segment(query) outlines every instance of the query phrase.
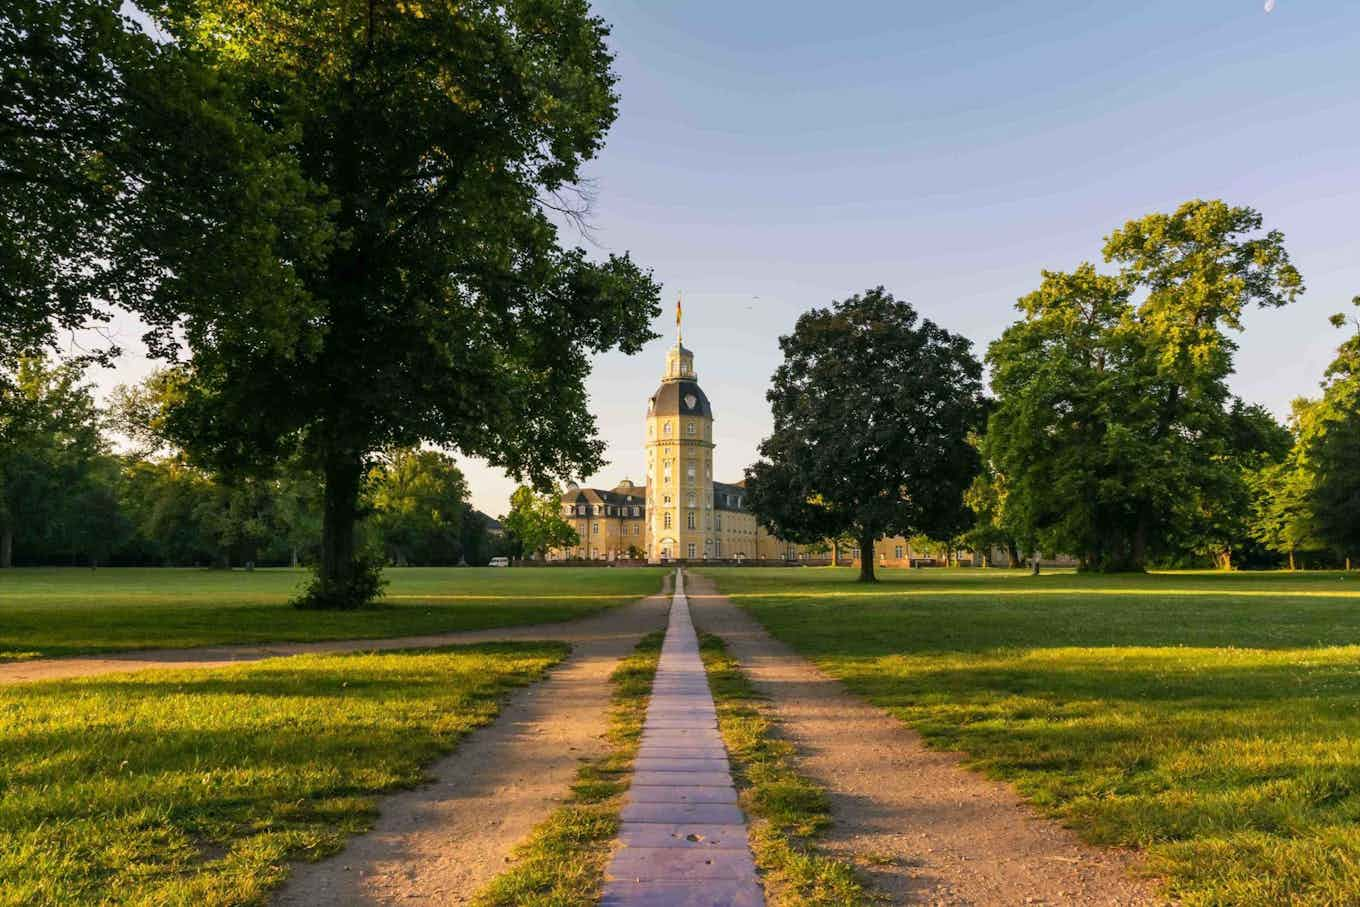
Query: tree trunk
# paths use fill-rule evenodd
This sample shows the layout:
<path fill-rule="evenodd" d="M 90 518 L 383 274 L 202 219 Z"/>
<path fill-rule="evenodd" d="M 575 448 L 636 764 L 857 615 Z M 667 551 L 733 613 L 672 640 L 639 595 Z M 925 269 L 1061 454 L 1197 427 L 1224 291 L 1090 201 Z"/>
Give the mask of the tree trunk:
<path fill-rule="evenodd" d="M 299 556 L 297 546 L 292 546 L 290 550 L 290 564 L 292 568 L 297 569 L 299 562 Z"/>
<path fill-rule="evenodd" d="M 1146 564 L 1147 543 L 1149 531 L 1148 518 L 1145 513 L 1140 513 L 1136 526 L 1131 546 L 1128 565 L 1121 565 L 1120 569 L 1127 569 L 1133 571 L 1144 571 Z"/>
<path fill-rule="evenodd" d="M 1012 569 L 1021 566 L 1021 560 L 1017 545 L 1013 542 L 1008 542 L 1006 546 L 1007 566 Z"/>
<path fill-rule="evenodd" d="M 875 537 L 873 533 L 866 532 L 861 534 L 859 541 L 860 545 L 860 570 L 858 581 L 869 583 L 877 582 L 874 570 L 874 545 Z"/>
<path fill-rule="evenodd" d="M 1288 568 L 1291 572 L 1295 570 L 1295 557 L 1294 550 L 1295 549 L 1291 548 L 1288 553 Z"/>
<path fill-rule="evenodd" d="M 1232 557 L 1230 549 L 1223 549 L 1218 554 L 1217 558 L 1219 570 L 1231 572 L 1232 568 Z"/>
<path fill-rule="evenodd" d="M 13 543 L 14 535 L 13 526 L 7 525 L 0 527 L 0 569 L 7 569 L 12 567 L 13 561 Z"/>
<path fill-rule="evenodd" d="M 1036 552 L 1031 554 L 1032 575 L 1040 575 L 1040 559 L 1039 554 Z"/>
<path fill-rule="evenodd" d="M 839 547 L 838 542 L 833 541 L 831 548 L 831 567 L 839 566 L 839 560 L 838 556 L 839 552 Z"/>
<path fill-rule="evenodd" d="M 344 590 L 354 578 L 356 512 L 362 469 L 361 460 L 356 452 L 329 456 L 324 471 L 324 493 L 321 555 L 318 573 L 320 584 L 324 590 Z"/>

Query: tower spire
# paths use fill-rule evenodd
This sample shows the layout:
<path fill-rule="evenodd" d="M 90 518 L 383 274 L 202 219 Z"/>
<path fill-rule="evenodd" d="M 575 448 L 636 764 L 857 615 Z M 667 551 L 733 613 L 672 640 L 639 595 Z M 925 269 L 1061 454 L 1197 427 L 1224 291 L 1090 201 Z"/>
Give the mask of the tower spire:
<path fill-rule="evenodd" d="M 682 344 L 682 294 L 677 294 L 676 315 L 677 344 Z"/>

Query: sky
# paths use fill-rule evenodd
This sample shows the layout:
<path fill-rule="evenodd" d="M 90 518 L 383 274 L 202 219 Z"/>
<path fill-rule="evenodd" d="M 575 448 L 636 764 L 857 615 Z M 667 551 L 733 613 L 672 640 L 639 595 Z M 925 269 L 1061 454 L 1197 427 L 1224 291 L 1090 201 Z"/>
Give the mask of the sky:
<path fill-rule="evenodd" d="M 736 482 L 771 424 L 764 391 L 779 360 L 778 340 L 802 312 L 881 284 L 940 325 L 973 339 L 979 356 L 1016 316 L 1014 301 L 1037 286 L 1042 268 L 1064 270 L 1099 259 L 1103 238 L 1126 221 L 1195 198 L 1220 198 L 1261 211 L 1269 228 L 1280 229 L 1309 289 L 1300 302 L 1284 309 L 1250 313 L 1241 336 L 1233 391 L 1284 416 L 1293 397 L 1314 393 L 1341 337 L 1325 320 L 1360 290 L 1360 4 L 1350 0 L 1280 0 L 1271 14 L 1256 0 L 1088 0 L 775 2 L 687 0 L 594 0 L 593 9 L 611 25 L 621 111 L 603 153 L 586 169 L 596 191 L 590 237 L 564 231 L 563 240 L 598 254 L 627 251 L 665 286 L 657 339 L 636 356 L 602 355 L 589 382 L 591 403 L 612 464 L 584 482 L 609 488 L 625 477 L 642 480 L 644 414 L 674 337 L 674 300 L 684 293 L 684 339 L 715 413 L 716 479 Z M 505 511 L 515 481 L 481 463 L 462 457 L 476 507 L 495 516 Z M 149 372 L 132 321 L 113 326 L 127 352 L 115 368 L 95 376 L 104 390 Z"/>

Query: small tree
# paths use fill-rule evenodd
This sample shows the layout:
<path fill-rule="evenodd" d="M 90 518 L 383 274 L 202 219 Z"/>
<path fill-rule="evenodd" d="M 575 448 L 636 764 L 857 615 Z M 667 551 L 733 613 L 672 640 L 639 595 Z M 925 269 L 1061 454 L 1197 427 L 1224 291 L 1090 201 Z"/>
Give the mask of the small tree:
<path fill-rule="evenodd" d="M 541 557 L 550 549 L 559 549 L 578 545 L 580 540 L 576 530 L 563 518 L 561 497 L 560 493 L 538 494 L 529 486 L 521 486 L 511 496 L 511 511 L 502 521 L 504 531 L 520 543 L 524 552 Z"/>
<path fill-rule="evenodd" d="M 760 445 L 761 459 L 746 471 L 749 504 L 763 526 L 778 537 L 806 544 L 850 533 L 861 549 L 860 581 L 874 582 L 873 541 L 886 535 L 954 535 L 967 524 L 962 496 L 978 469 L 978 457 L 968 438 L 982 418 L 981 368 L 967 340 L 920 318 L 911 305 L 897 300 L 880 287 L 800 316 L 793 333 L 779 339 L 785 360 L 774 375 L 766 398 L 771 402 L 775 430 Z"/>
<path fill-rule="evenodd" d="M 461 538 L 461 521 L 467 508 L 468 486 L 454 459 L 446 453 L 429 450 L 401 449 L 390 453 L 369 473 L 375 527 L 392 561 L 404 567 L 414 558 L 426 563 L 436 560 L 449 562 L 455 559 Z"/>

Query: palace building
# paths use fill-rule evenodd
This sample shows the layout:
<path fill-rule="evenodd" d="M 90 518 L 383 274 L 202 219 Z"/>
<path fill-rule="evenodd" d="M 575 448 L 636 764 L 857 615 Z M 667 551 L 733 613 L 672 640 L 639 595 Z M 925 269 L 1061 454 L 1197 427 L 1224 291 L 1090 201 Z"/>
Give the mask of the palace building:
<path fill-rule="evenodd" d="M 761 528 L 746 506 L 744 482 L 726 483 L 715 481 L 714 414 L 709 400 L 697 381 L 693 355 L 678 338 L 668 353 L 661 384 L 649 400 L 645 422 L 646 440 L 646 484 L 641 487 L 626 479 L 610 490 L 569 486 L 563 496 L 564 515 L 580 535 L 580 546 L 551 553 L 554 559 L 675 561 L 798 559 L 800 547 L 777 539 Z"/>
<path fill-rule="evenodd" d="M 693 353 L 684 347 L 677 329 L 677 340 L 667 353 L 661 384 L 649 399 L 645 422 L 646 442 L 645 485 L 639 486 L 626 478 L 610 490 L 569 485 L 562 497 L 564 515 L 581 539 L 578 546 L 549 552 L 549 560 L 645 560 L 652 563 L 675 561 L 790 561 L 824 564 L 833 560 L 828 544 L 815 550 L 780 540 L 761 528 L 747 507 L 745 482 L 727 483 L 715 481 L 714 411 L 696 376 Z M 907 538 L 893 537 L 877 540 L 872 553 L 878 567 L 903 567 L 936 563 L 933 558 L 914 553 Z M 955 561 L 973 565 L 1005 563 L 1003 551 L 962 553 Z M 842 563 L 857 563 L 860 553 L 857 547 L 842 546 L 835 559 Z"/>

